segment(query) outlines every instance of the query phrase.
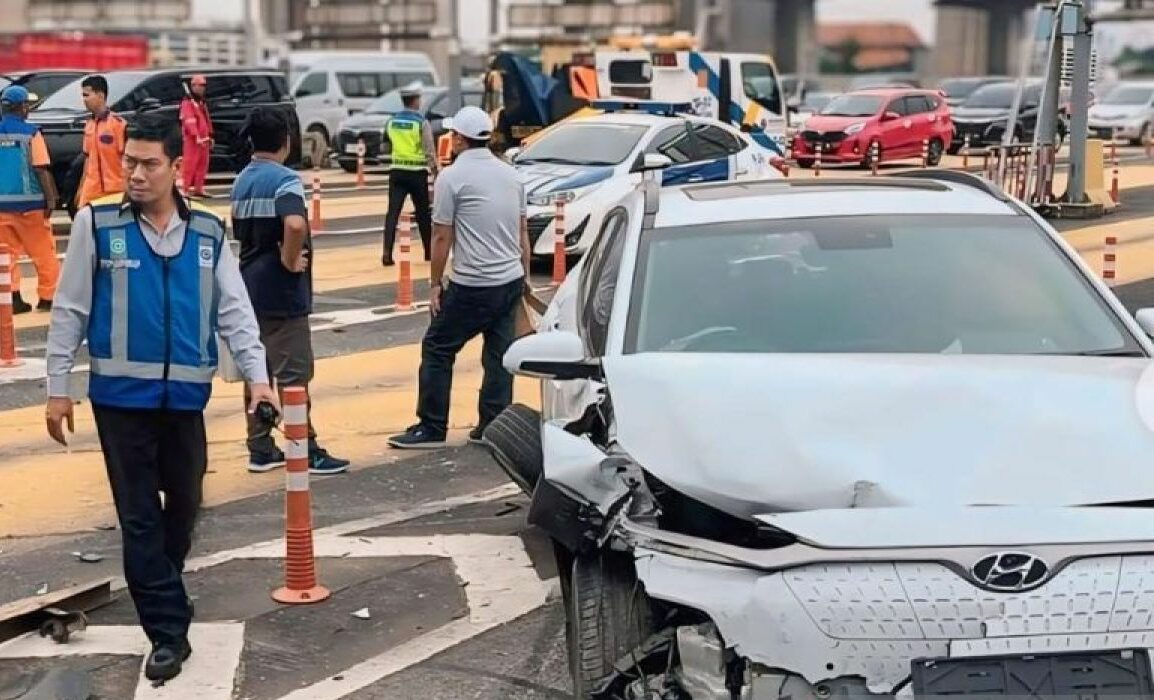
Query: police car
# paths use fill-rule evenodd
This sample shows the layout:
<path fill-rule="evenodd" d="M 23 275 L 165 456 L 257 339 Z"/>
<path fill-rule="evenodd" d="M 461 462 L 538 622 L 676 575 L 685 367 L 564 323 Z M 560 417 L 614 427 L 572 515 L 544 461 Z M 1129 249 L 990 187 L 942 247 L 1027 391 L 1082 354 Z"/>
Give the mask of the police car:
<path fill-rule="evenodd" d="M 645 154 L 662 154 L 673 162 L 662 174 L 662 185 L 768 178 L 780 175 L 774 164 L 781 160 L 776 153 L 758 144 L 741 131 L 715 119 L 677 114 L 681 107 L 671 104 L 598 102 L 593 105 L 604 113 L 557 123 L 523 149 L 512 149 L 508 154 L 525 184 L 528 207 L 528 223 L 533 256 L 552 256 L 555 248 L 555 216 L 558 202 L 564 202 L 565 254 L 576 257 L 585 251 L 601 228 L 607 213 L 639 183 Z"/>

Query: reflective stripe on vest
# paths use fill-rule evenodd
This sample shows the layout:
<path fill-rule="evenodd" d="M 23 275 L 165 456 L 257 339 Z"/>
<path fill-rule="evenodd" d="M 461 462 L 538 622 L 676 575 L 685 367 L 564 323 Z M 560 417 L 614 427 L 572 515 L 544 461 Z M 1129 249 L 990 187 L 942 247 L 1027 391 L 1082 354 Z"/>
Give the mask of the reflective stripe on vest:
<path fill-rule="evenodd" d="M 93 311 L 89 328 L 90 369 L 94 379 L 89 389 L 92 403 L 130 408 L 170 408 L 176 410 L 202 410 L 208 399 L 217 363 L 215 338 L 216 314 L 215 271 L 224 239 L 223 223 L 216 216 L 193 210 L 190 215 L 180 253 L 166 259 L 153 251 L 131 210 L 116 204 L 94 206 L 94 229 L 98 259 L 93 288 Z"/>
<path fill-rule="evenodd" d="M 425 151 L 423 140 L 423 130 L 424 118 L 415 112 L 409 111 L 402 111 L 391 118 L 386 129 L 391 145 L 391 164 L 393 168 L 409 170 L 418 170 L 427 168 L 427 155 Z"/>
<path fill-rule="evenodd" d="M 24 212 L 42 209 L 46 206 L 46 200 L 38 178 L 31 163 L 31 142 L 39 131 L 36 126 L 16 117 L 9 115 L 0 120 L 0 211 Z"/>

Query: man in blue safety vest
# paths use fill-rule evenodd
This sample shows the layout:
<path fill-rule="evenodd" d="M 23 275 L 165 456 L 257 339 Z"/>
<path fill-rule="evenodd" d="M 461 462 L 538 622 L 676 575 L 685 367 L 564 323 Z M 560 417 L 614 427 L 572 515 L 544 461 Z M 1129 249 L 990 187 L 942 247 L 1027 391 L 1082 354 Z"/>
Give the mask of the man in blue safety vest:
<path fill-rule="evenodd" d="M 237 261 L 226 244 L 223 219 L 204 208 L 186 203 L 175 187 L 182 163 L 180 132 L 161 117 L 148 114 L 129 127 L 123 160 L 128 192 L 101 198 L 76 213 L 48 337 L 48 378 L 47 429 L 52 438 L 65 445 L 64 423 L 73 432 L 73 408 L 68 382 L 80 344 L 87 339 L 90 377 L 89 394 L 122 534 L 125 578 L 141 623 L 153 647 L 144 667 L 147 679 L 161 682 L 177 676 L 192 650 L 187 635 L 194 611 L 181 578 L 208 468 L 204 413 L 217 363 L 217 332 L 225 341 L 251 388 L 250 414 L 262 403 L 279 406 L 268 380 L 265 351 Z"/>
<path fill-rule="evenodd" d="M 391 144 L 391 166 L 389 172 L 389 200 L 384 233 L 383 266 L 394 265 L 393 253 L 398 220 L 407 195 L 412 201 L 426 262 L 431 259 L 431 241 L 432 227 L 429 191 L 429 173 L 436 174 L 437 165 L 434 141 L 430 124 L 419 111 L 421 95 L 419 86 L 400 90 L 404 109 L 391 117 L 385 129 L 385 136 Z"/>

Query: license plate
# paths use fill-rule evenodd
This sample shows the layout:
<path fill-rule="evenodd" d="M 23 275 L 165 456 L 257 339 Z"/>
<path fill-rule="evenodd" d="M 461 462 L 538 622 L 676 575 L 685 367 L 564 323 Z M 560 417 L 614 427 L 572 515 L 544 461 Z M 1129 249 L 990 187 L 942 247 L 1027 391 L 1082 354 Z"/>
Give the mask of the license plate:
<path fill-rule="evenodd" d="M 348 154 L 356 155 L 358 151 L 358 144 L 346 144 L 344 151 Z"/>
<path fill-rule="evenodd" d="M 913 660 L 911 667 L 913 692 L 916 698 L 962 695 L 989 697 L 1015 696 L 1019 699 L 1096 697 L 1100 694 L 1119 695 L 1128 698 L 1151 698 L 1154 691 L 1149 657 L 1145 649 L 976 657 L 924 659 Z"/>

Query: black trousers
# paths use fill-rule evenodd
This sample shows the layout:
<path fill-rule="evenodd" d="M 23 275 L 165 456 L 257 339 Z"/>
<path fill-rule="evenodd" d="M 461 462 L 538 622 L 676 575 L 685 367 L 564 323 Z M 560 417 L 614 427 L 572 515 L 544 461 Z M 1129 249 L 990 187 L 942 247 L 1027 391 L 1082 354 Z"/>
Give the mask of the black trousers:
<path fill-rule="evenodd" d="M 429 261 L 431 254 L 432 219 L 427 170 L 407 170 L 394 168 L 389 171 L 389 202 L 384 231 L 384 245 L 383 256 L 392 260 L 396 236 L 396 229 L 406 195 L 412 199 L 415 215 L 424 252 L 424 259 Z"/>
<path fill-rule="evenodd" d="M 483 377 L 479 395 L 479 425 L 484 427 L 512 403 L 513 378 L 503 366 L 502 358 L 514 339 L 516 306 L 522 297 L 525 279 L 520 278 L 513 282 L 495 287 L 470 287 L 450 283 L 443 292 L 441 313 L 433 318 L 422 342 L 422 355 L 419 377 L 418 417 L 422 425 L 443 435 L 447 430 L 455 358 L 465 343 L 482 334 L 484 343 L 482 353 Z"/>
<path fill-rule="evenodd" d="M 191 548 L 193 530 L 202 497 L 202 481 L 207 469 L 206 427 L 201 412 L 157 410 L 130 410 L 94 405 L 93 410 L 122 535 L 124 575 L 142 627 L 153 644 L 169 644 L 186 637 L 192 616 L 182 577 L 185 559 Z"/>

